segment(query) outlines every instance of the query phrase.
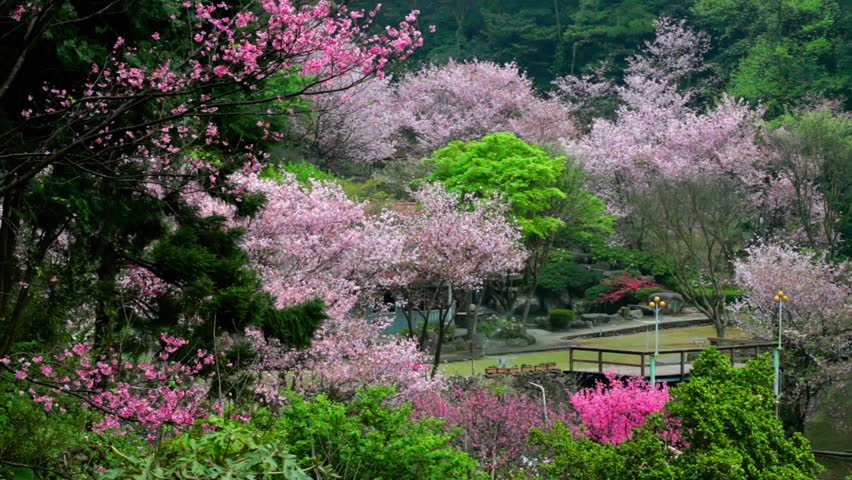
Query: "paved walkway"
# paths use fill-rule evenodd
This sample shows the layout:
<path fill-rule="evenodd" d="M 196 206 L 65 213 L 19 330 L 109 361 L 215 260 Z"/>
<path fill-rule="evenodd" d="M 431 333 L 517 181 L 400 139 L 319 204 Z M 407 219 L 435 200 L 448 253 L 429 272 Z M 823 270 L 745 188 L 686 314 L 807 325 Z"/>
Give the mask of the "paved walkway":
<path fill-rule="evenodd" d="M 641 320 L 631 320 L 609 323 L 590 328 L 574 329 L 555 332 L 539 329 L 527 329 L 527 332 L 536 338 L 536 343 L 531 345 L 516 347 L 500 346 L 492 344 L 485 344 L 485 352 L 486 356 L 565 349 L 570 346 L 577 346 L 577 339 L 622 335 L 645 332 L 649 327 L 653 328 L 654 320 L 653 316 L 646 316 Z M 689 309 L 678 315 L 660 315 L 660 329 L 690 327 L 711 322 L 705 315 L 693 310 Z M 442 361 L 470 360 L 469 352 L 455 352 L 442 355 Z M 462 336 L 466 334 L 466 329 L 456 328 L 456 336 Z"/>

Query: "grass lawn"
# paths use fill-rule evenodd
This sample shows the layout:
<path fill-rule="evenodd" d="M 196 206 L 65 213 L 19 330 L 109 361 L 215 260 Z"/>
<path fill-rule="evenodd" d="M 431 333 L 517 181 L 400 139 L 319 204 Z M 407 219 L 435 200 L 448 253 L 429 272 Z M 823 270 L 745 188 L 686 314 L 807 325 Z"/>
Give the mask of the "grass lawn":
<path fill-rule="evenodd" d="M 629 335 L 582 339 L 577 342 L 582 346 L 640 351 L 652 351 L 654 344 L 654 329 L 650 325 L 649 332 Z M 711 326 L 698 326 L 692 327 L 660 330 L 660 350 L 672 349 L 693 348 L 697 347 L 693 340 L 695 338 L 715 337 L 715 329 Z M 567 350 L 562 351 L 553 351 L 512 354 L 515 358 L 507 362 L 508 366 L 532 365 L 554 361 L 561 369 L 567 370 L 569 366 L 569 358 Z M 446 362 L 439 370 L 446 375 L 471 375 L 471 361 Z M 638 363 L 639 356 L 619 354 L 602 354 L 605 361 L 632 363 Z M 486 357 L 473 362 L 477 374 L 484 373 L 485 367 L 496 366 L 497 361 Z M 727 338 L 744 339 L 751 338 L 747 332 L 730 327 L 727 332 Z M 590 352 L 575 352 L 575 360 L 580 359 L 596 360 L 598 354 Z M 674 355 L 669 358 L 662 354 L 659 358 L 660 363 L 679 360 L 679 355 Z"/>

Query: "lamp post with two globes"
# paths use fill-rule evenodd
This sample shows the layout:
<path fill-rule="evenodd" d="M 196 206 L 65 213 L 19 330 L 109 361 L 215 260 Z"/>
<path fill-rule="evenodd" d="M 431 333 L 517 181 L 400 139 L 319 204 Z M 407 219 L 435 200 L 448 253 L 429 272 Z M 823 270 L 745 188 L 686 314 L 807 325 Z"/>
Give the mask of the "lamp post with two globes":
<path fill-rule="evenodd" d="M 774 390 L 776 406 L 776 414 L 778 414 L 780 402 L 780 355 L 782 348 L 782 319 L 784 303 L 790 300 L 789 298 L 784 292 L 779 290 L 773 299 L 778 305 L 778 344 L 774 354 Z"/>
<path fill-rule="evenodd" d="M 656 381 L 656 358 L 659 352 L 659 311 L 666 306 L 666 302 L 661 300 L 659 296 L 655 296 L 652 301 L 648 302 L 649 307 L 654 308 L 655 318 L 655 348 L 654 352 L 650 357 L 651 386 L 655 385 Z"/>

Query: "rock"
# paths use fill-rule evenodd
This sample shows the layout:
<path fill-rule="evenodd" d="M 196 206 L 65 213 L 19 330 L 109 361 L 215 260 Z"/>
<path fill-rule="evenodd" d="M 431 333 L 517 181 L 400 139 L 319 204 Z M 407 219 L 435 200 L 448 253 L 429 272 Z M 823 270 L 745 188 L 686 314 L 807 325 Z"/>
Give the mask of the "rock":
<path fill-rule="evenodd" d="M 630 309 L 629 313 L 631 318 L 635 320 L 640 320 L 644 317 L 644 313 L 642 309 L 637 308 L 635 309 Z"/>
<path fill-rule="evenodd" d="M 505 341 L 505 345 L 509 347 L 521 347 L 529 345 L 527 339 L 523 338 L 514 338 L 506 340 Z"/>
<path fill-rule="evenodd" d="M 590 266 L 590 269 L 597 271 L 605 271 L 610 270 L 611 266 L 608 262 L 596 262 Z"/>
<path fill-rule="evenodd" d="M 575 329 L 582 329 L 589 328 L 590 322 L 580 320 L 576 320 L 570 324 L 570 328 Z"/>
<path fill-rule="evenodd" d="M 577 314 L 582 314 L 588 312 L 589 308 L 589 302 L 581 299 L 572 299 L 570 303 L 571 309 Z"/>
<path fill-rule="evenodd" d="M 660 310 L 660 314 L 676 314 L 681 313 L 686 304 L 685 300 L 680 294 L 673 292 L 661 292 L 659 293 L 653 294 L 649 300 L 653 299 L 653 297 L 659 297 L 662 301 L 666 302 L 666 307 Z"/>
<path fill-rule="evenodd" d="M 594 327 L 603 323 L 607 323 L 610 321 L 610 317 L 608 314 L 592 313 L 580 314 L 580 320 L 584 321 L 591 322 Z"/>

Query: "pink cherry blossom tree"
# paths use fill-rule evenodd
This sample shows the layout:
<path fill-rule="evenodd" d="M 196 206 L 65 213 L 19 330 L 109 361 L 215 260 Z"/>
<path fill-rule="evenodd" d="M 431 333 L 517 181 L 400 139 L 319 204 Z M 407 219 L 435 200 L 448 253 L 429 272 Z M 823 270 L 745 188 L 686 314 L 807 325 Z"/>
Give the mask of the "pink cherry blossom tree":
<path fill-rule="evenodd" d="M 171 431 L 179 431 L 194 424 L 196 420 L 207 418 L 211 412 L 222 412 L 222 404 L 210 402 L 208 395 L 209 386 L 202 375 L 215 361 L 214 354 L 200 349 L 183 360 L 174 357 L 189 341 L 162 333 L 161 338 L 163 345 L 160 352 L 147 358 L 124 358 L 116 352 L 94 355 L 90 344 L 83 342 L 53 355 L 17 355 L 0 359 L 0 368 L 13 374 L 16 381 L 27 385 L 26 392 L 47 411 L 56 410 L 64 413 L 66 405 L 75 402 L 101 413 L 103 417 L 91 427 L 95 433 L 111 432 L 120 435 L 135 431 L 154 441 Z"/>
<path fill-rule="evenodd" d="M 402 283 L 406 274 L 397 267 L 412 254 L 405 243 L 407 239 L 390 213 L 374 216 L 366 215 L 366 205 L 349 200 L 339 185 L 329 182 L 299 183 L 292 175 L 284 173 L 281 179 L 261 178 L 256 175 L 237 175 L 229 181 L 244 193 L 261 194 L 266 198 L 265 207 L 251 219 L 235 217 L 235 208 L 215 199 L 201 191 L 188 192 L 185 197 L 204 214 L 217 214 L 227 217 L 231 226 L 243 228 L 246 232 L 242 244 L 263 280 L 265 287 L 276 299 L 278 307 L 287 307 L 318 298 L 324 301 L 329 317 L 316 333 L 311 347 L 295 351 L 265 337 L 255 328 L 245 333 L 260 356 L 252 368 L 259 374 L 258 391 L 268 402 L 280 402 L 282 389 L 292 386 L 305 393 L 325 392 L 338 398 L 347 398 L 360 388 L 377 383 L 396 386 L 401 397 L 407 397 L 440 381 L 427 379 L 426 358 L 411 339 L 390 338 L 382 333 L 388 325 L 381 321 L 371 322 L 364 316 L 375 307 L 381 290 Z M 286 374 L 294 381 L 290 386 L 282 384 Z"/>
<path fill-rule="evenodd" d="M 21 163 L 12 173 L 0 176 L 0 194 L 19 186 L 60 159 L 66 160 L 72 152 L 82 151 L 86 162 L 105 166 L 130 161 L 141 163 L 149 175 L 173 175 L 183 168 L 198 169 L 199 159 L 178 155 L 193 145 L 215 142 L 218 136 L 216 117 L 232 113 L 236 107 L 254 106 L 257 114 L 274 115 L 287 111 L 292 98 L 346 89 L 367 74 L 382 75 L 383 68 L 392 60 L 405 58 L 423 43 L 421 35 L 413 25 L 419 12 L 413 11 L 396 27 L 388 26 L 382 35 L 368 33 L 377 11 L 350 10 L 324 0 L 311 5 L 302 5 L 286 0 L 264 0 L 257 9 L 235 11 L 226 2 L 184 2 L 186 26 L 190 29 L 182 57 L 174 58 L 171 52 L 157 64 L 139 66 L 137 50 L 118 37 L 106 64 L 92 66 L 90 80 L 79 92 L 45 86 L 45 97 L 32 100 L 32 106 L 21 113 L 29 123 L 49 122 L 58 130 L 29 154 L 14 153 Z M 296 70 L 305 80 L 294 92 L 281 93 L 272 80 L 292 76 Z M 159 105 L 159 115 L 134 123 L 131 113 L 148 104 Z M 272 131 L 268 121 L 258 124 L 265 138 L 280 136 L 280 132 Z M 52 9 L 30 8 L 28 14 L 37 17 Z M 348 82 L 329 83 L 339 78 L 349 78 Z M 75 135 L 59 135 L 66 130 Z M 157 58 L 157 48 L 150 53 Z"/>
<path fill-rule="evenodd" d="M 568 114 L 554 100 L 536 97 L 531 80 L 513 63 L 502 65 L 485 61 L 459 62 L 451 61 L 444 65 L 433 65 L 403 77 L 398 85 L 399 109 L 413 113 L 413 117 L 401 126 L 414 134 L 417 140 L 418 152 L 422 155 L 445 146 L 452 140 L 473 140 L 493 132 L 510 131 L 530 142 L 556 144 L 562 139 L 574 138 L 577 132 Z"/>
<path fill-rule="evenodd" d="M 390 78 L 369 77 L 359 82 L 355 73 L 334 79 L 318 88 L 325 90 L 340 86 L 341 90 L 309 97 L 312 107 L 309 114 L 301 117 L 296 127 L 306 143 L 306 155 L 324 165 L 333 166 L 344 161 L 369 164 L 393 158 L 397 151 L 405 143 L 400 133 L 400 125 L 412 124 L 413 113 L 398 106 L 395 90 L 390 83 Z M 344 88 L 349 85 L 355 85 L 350 88 Z"/>
<path fill-rule="evenodd" d="M 593 123 L 590 135 L 566 145 L 567 150 L 581 160 L 597 193 L 604 197 L 613 211 L 624 214 L 629 211 L 630 193 L 645 184 L 644 179 L 654 176 L 669 178 L 689 177 L 699 174 L 714 174 L 734 176 L 748 186 L 757 186 L 765 178 L 761 150 L 756 142 L 760 113 L 733 99 L 724 96 L 719 103 L 705 111 L 689 106 L 692 91 L 679 89 L 679 82 L 685 77 L 703 70 L 702 58 L 708 47 L 707 36 L 688 29 L 684 23 L 662 18 L 656 24 L 657 38 L 646 44 L 644 50 L 631 58 L 625 72 L 624 85 L 615 88 L 622 103 L 614 121 L 599 119 Z M 564 79 L 557 82 L 567 86 L 578 84 L 578 80 Z"/>
<path fill-rule="evenodd" d="M 638 377 L 622 379 L 613 373 L 607 373 L 607 382 L 597 381 L 594 388 L 581 390 L 571 396 L 570 401 L 582 426 L 580 433 L 596 441 L 615 445 L 629 439 L 636 428 L 641 428 L 650 414 L 662 412 L 666 403 L 670 400 L 669 389 L 665 384 L 659 389 L 648 384 Z"/>
<path fill-rule="evenodd" d="M 439 366 L 443 338 L 452 305 L 448 293 L 451 289 L 471 290 L 480 288 L 488 277 L 502 273 L 516 272 L 523 268 L 526 254 L 520 242 L 521 235 L 517 228 L 508 220 L 506 206 L 492 200 L 477 200 L 471 197 L 464 200 L 458 196 L 450 193 L 440 184 L 427 184 L 412 194 L 419 208 L 409 211 L 397 212 L 394 224 L 405 236 L 405 252 L 393 276 L 397 278 L 395 292 L 406 310 L 410 332 L 414 335 L 413 311 L 421 311 L 424 321 L 420 327 L 419 342 L 422 349 L 427 347 L 426 337 L 429 323 L 426 318 L 426 312 L 436 311 L 438 315 L 433 375 Z"/>
<path fill-rule="evenodd" d="M 445 391 L 433 391 L 418 397 L 413 401 L 416 418 L 431 417 L 444 419 L 446 428 L 461 428 L 461 434 L 453 440 L 456 445 L 476 458 L 495 476 L 499 469 L 512 465 L 520 465 L 524 455 L 533 456 L 527 442 L 531 428 L 545 429 L 558 420 L 566 421 L 567 417 L 564 412 L 551 410 L 546 413 L 549 422 L 545 423 L 541 402 L 523 395 L 507 392 L 498 394 L 481 385 L 474 385 L 463 388 L 457 386 Z"/>
<path fill-rule="evenodd" d="M 19 286 L 32 284 L 53 242 L 75 221 L 71 213 L 52 230 L 43 232 L 36 248 L 24 249 L 29 257 L 22 263 L 15 258 L 15 246 L 32 244 L 17 223 L 26 215 L 25 201 L 32 191 L 34 180 L 60 169 L 69 176 L 120 181 L 130 189 L 144 185 L 148 195 L 161 200 L 192 182 L 211 188 L 230 188 L 221 181 L 227 174 L 241 169 L 245 175 L 257 171 L 267 157 L 258 144 L 283 138 L 277 117 L 290 116 L 295 102 L 309 93 L 314 96 L 346 89 L 369 75 L 381 76 L 388 63 L 408 57 L 423 41 L 415 25 L 418 13 L 414 10 L 397 24 L 373 34 L 376 11 L 353 10 L 326 0 L 308 3 L 285 0 L 265 0 L 239 10 L 223 1 L 181 2 L 181 8 L 167 21 L 182 33 L 175 42 L 160 48 L 160 33 L 151 32 L 152 47 L 141 53 L 121 36 L 115 39 L 105 60 L 91 66 L 87 80 L 81 85 L 36 85 L 25 99 L 20 122 L 4 134 L 21 141 L 6 142 L 0 154 L 0 199 L 4 205 L 0 227 L 0 238 L 7 247 L 0 252 L 0 278 L 16 281 L 0 281 L 0 315 L 9 334 L 0 343 L 0 353 L 7 352 L 17 339 L 29 299 L 28 290 Z M 27 62 L 39 62 L 27 53 L 56 23 L 63 3 L 35 1 L 13 11 L 14 31 L 22 35 L 22 47 L 12 69 L 0 75 L 0 96 L 4 95 Z M 256 116 L 255 134 L 250 141 L 230 139 L 219 132 L 225 128 L 223 117 Z"/>
<path fill-rule="evenodd" d="M 749 291 L 732 309 L 739 313 L 740 325 L 761 337 L 774 340 L 778 338 L 778 304 L 773 300 L 778 291 L 783 291 L 790 301 L 784 303 L 781 327 L 785 371 L 784 386 L 785 404 L 791 405 L 796 425 L 801 428 L 815 397 L 826 384 L 848 377 L 851 365 L 848 353 L 852 347 L 852 287 L 850 283 L 852 268 L 849 262 L 829 263 L 816 254 L 810 254 L 786 244 L 765 242 L 753 245 L 746 250 L 748 256 L 735 262 L 736 281 Z"/>

